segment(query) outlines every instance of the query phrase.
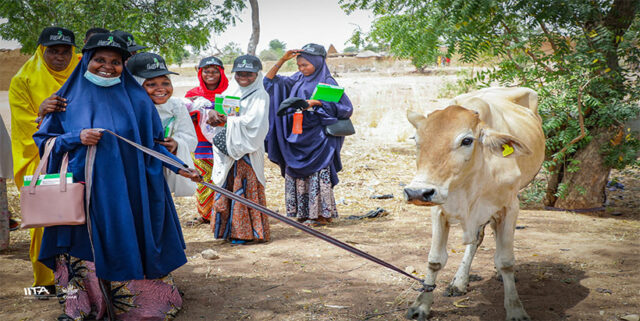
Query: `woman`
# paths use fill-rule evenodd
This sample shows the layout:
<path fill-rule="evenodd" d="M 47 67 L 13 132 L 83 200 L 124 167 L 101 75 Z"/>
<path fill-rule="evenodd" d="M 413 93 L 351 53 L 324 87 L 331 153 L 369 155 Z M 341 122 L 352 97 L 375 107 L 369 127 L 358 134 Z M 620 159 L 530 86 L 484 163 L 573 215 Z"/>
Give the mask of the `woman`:
<path fill-rule="evenodd" d="M 177 73 L 167 70 L 164 58 L 154 53 L 143 52 L 135 55 L 127 61 L 127 67 L 139 84 L 145 89 L 158 111 L 164 130 L 164 141 L 158 142 L 192 169 L 193 163 L 191 155 L 195 150 L 197 142 L 196 133 L 187 109 L 187 105 L 192 103 L 188 99 L 172 97 L 173 91 L 172 83 L 168 75 Z M 190 196 L 194 194 L 196 188 L 195 183 L 179 177 L 170 170 L 165 169 L 164 174 L 170 189 L 176 196 Z"/>
<path fill-rule="evenodd" d="M 234 82 L 224 95 L 241 97 L 239 110 L 232 115 L 220 114 L 214 110 L 209 112 L 207 123 L 215 128 L 216 133 L 213 139 L 214 162 L 212 179 L 215 184 L 261 205 L 266 205 L 265 193 L 264 158 L 264 140 L 268 131 L 268 109 L 269 97 L 263 86 L 260 59 L 251 55 L 244 55 L 235 59 L 233 68 Z M 215 238 L 230 240 L 232 244 L 242 244 L 253 241 L 264 242 L 269 240 L 270 233 L 268 217 L 264 214 L 216 193 L 213 211 L 215 216 L 211 223 Z"/>
<path fill-rule="evenodd" d="M 194 104 L 193 108 L 190 112 L 194 125 L 198 139 L 198 144 L 194 156 L 194 162 L 204 181 L 211 182 L 211 172 L 213 164 L 213 157 L 211 144 L 207 138 L 207 134 L 210 129 L 206 127 L 205 116 L 205 108 L 211 107 L 211 102 L 215 102 L 215 95 L 220 94 L 228 88 L 228 80 L 225 74 L 222 61 L 216 57 L 212 56 L 201 59 L 198 68 L 198 74 L 199 86 L 189 90 L 185 96 L 194 100 Z M 196 217 L 195 224 L 208 223 L 210 219 L 213 201 L 213 191 L 207 188 L 203 185 L 198 185 L 197 190 L 197 206 L 200 217 Z"/>
<path fill-rule="evenodd" d="M 337 174 L 342 168 L 340 153 L 344 138 L 325 134 L 324 127 L 334 123 L 339 119 L 347 119 L 351 116 L 353 108 L 349 98 L 345 95 L 336 103 L 309 99 L 319 83 L 337 85 L 325 62 L 326 52 L 322 46 L 314 44 L 307 44 L 300 50 L 288 50 L 264 77 L 264 85 L 271 98 L 270 105 L 270 124 L 266 144 L 269 159 L 280 166 L 282 175 L 285 179 L 285 193 L 287 216 L 294 217 L 309 226 L 325 225 L 338 216 L 333 192 L 333 188 L 338 182 Z M 278 116 L 277 111 L 282 101 L 291 97 L 307 98 L 310 108 L 303 112 L 302 134 L 292 134 L 293 114 Z M 296 57 L 299 71 L 288 77 L 276 75 L 279 69 L 287 60 Z"/>
<path fill-rule="evenodd" d="M 84 47 L 82 62 L 57 94 L 68 101 L 65 112 L 47 114 L 34 138 L 42 152 L 49 138 L 57 137 L 49 162 L 49 172 L 58 172 L 63 154 L 69 153 L 69 169 L 75 181 L 86 181 L 84 171 L 87 146 L 97 145 L 91 185 L 86 187 L 91 196 L 87 224 L 72 226 L 57 226 L 45 228 L 39 260 L 55 271 L 57 292 L 65 313 L 58 320 L 100 319 L 106 315 L 111 319 L 126 320 L 162 320 L 173 317 L 181 307 L 182 301 L 169 273 L 186 263 L 185 246 L 178 219 L 169 189 L 162 174 L 163 163 L 146 155 L 110 134 L 105 135 L 96 128 L 108 129 L 137 143 L 179 160 L 155 141 L 163 138 L 162 125 L 155 107 L 147 94 L 123 66 L 123 62 L 130 55 L 123 40 L 111 33 L 93 35 Z M 197 179 L 195 171 L 180 169 L 164 164 L 182 176 Z"/>
<path fill-rule="evenodd" d="M 70 75 L 78 63 L 78 59 L 72 59 L 75 45 L 75 37 L 72 31 L 58 27 L 46 27 L 41 33 L 38 40 L 38 46 L 35 53 L 21 68 L 11 81 L 8 95 L 11 112 L 12 146 L 14 181 L 18 190 L 23 186 L 23 176 L 32 175 L 39 164 L 38 149 L 31 136 L 37 131 L 38 120 L 49 112 L 55 112 L 63 110 L 66 103 L 64 99 L 55 95 Z M 33 286 L 46 286 L 53 292 L 54 276 L 51 270 L 38 262 L 43 228 L 30 228 L 31 241 L 29 255 L 32 263 L 34 278 Z"/>

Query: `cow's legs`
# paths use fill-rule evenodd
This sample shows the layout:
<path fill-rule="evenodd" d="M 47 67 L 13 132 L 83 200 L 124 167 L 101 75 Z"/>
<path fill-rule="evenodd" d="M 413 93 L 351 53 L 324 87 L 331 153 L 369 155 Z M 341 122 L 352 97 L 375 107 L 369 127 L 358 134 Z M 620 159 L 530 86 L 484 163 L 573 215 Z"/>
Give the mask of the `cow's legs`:
<path fill-rule="evenodd" d="M 448 256 L 446 248 L 449 230 L 449 225 L 440 207 L 436 206 L 431 208 L 432 227 L 432 239 L 431 248 L 428 257 L 428 267 L 425 279 L 425 283 L 429 285 L 435 285 L 437 275 L 440 270 L 445 266 Z M 416 319 L 420 321 L 426 320 L 430 312 L 431 307 L 433 303 L 433 292 L 422 292 L 416 299 L 407 312 L 406 317 L 410 319 Z"/>
<path fill-rule="evenodd" d="M 466 293 L 469 280 L 469 273 L 472 262 L 478 248 L 482 243 L 484 236 L 484 230 L 488 222 L 478 228 L 476 242 L 466 245 L 465 252 L 463 258 L 453 279 L 447 288 L 444 294 L 446 296 L 460 296 Z"/>
<path fill-rule="evenodd" d="M 496 242 L 496 252 L 494 260 L 495 265 L 503 280 L 504 292 L 504 304 L 506 311 L 506 320 L 513 321 L 519 321 L 530 320 L 522 305 L 517 292 L 515 284 L 514 268 L 515 262 L 513 246 L 515 227 L 519 208 L 516 200 L 509 208 L 502 210 L 506 212 L 491 226 L 495 228 Z"/>

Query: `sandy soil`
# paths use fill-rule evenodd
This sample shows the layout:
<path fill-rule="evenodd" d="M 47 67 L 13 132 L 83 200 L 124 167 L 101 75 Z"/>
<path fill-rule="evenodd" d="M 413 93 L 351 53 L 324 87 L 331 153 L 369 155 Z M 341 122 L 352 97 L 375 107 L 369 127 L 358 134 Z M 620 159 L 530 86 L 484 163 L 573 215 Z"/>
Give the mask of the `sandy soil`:
<path fill-rule="evenodd" d="M 414 283 L 406 278 L 272 220 L 272 241 L 266 244 L 234 246 L 213 239 L 209 226 L 183 227 L 189 262 L 173 273 L 178 287 L 184 294 L 184 307 L 176 320 L 401 320 L 408 304 L 417 296 Z M 407 75 L 393 79 L 384 75 L 344 75 L 338 81 L 345 85 L 356 106 L 354 118 L 358 134 L 347 138 L 342 154 L 345 167 L 335 193 L 341 218 L 333 225 L 319 230 L 404 269 L 412 265 L 420 276 L 426 269 L 431 233 L 429 209 L 406 204 L 402 200 L 402 187 L 411 180 L 414 168 L 414 145 L 409 138 L 413 134 L 404 117 L 405 108 L 422 109 L 439 107 L 445 101 L 437 98 L 437 90 L 447 81 L 447 77 L 426 77 Z M 640 177 L 638 168 L 614 173 L 625 186 L 624 190 L 609 192 L 615 200 L 615 211 L 587 214 L 530 210 L 521 210 L 515 242 L 517 287 L 525 308 L 534 320 L 617 320 L 624 315 L 640 312 L 640 214 L 637 209 L 640 189 Z M 472 273 L 481 278 L 472 282 L 466 296 L 451 298 L 440 295 L 454 274 L 463 252 L 460 229 L 454 226 L 449 243 L 449 261 L 438 279 L 432 320 L 500 320 L 505 317 L 502 284 L 494 278 L 494 240 L 489 230 L 472 266 Z M 62 311 L 55 300 L 39 301 L 24 296 L 23 288 L 30 285 L 32 278 L 28 256 L 28 231 L 12 232 L 12 248 L 0 254 L 0 320 L 53 320 Z M 268 207 L 284 212 L 283 181 L 276 166 L 266 162 Z M 181 221 L 186 222 L 196 215 L 193 198 L 176 199 Z M 381 218 L 362 220 L 346 220 L 348 215 L 360 215 L 382 206 L 390 214 Z M 209 248 L 218 252 L 220 258 L 212 261 L 202 258 L 201 252 Z M 11 209 L 17 213 L 16 188 L 11 184 Z M 384 200 L 369 199 L 372 194 L 393 194 L 395 198 Z"/>

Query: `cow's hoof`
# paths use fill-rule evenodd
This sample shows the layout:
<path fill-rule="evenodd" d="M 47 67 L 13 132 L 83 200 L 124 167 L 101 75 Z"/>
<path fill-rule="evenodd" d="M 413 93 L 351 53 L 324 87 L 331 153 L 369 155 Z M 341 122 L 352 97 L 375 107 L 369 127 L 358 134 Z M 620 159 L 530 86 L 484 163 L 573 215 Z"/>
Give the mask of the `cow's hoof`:
<path fill-rule="evenodd" d="M 468 292 L 465 290 L 461 290 L 456 286 L 451 284 L 447 286 L 447 287 L 443 293 L 443 296 L 448 297 L 455 297 L 464 295 Z"/>
<path fill-rule="evenodd" d="M 423 308 L 420 306 L 416 307 L 410 307 L 407 312 L 405 316 L 407 319 L 411 320 L 426 321 L 428 316 L 429 312 L 425 312 Z"/>
<path fill-rule="evenodd" d="M 424 292 L 420 294 L 409 308 L 405 316 L 408 319 L 423 321 L 427 320 L 430 313 L 431 307 L 433 303 L 433 292 Z"/>

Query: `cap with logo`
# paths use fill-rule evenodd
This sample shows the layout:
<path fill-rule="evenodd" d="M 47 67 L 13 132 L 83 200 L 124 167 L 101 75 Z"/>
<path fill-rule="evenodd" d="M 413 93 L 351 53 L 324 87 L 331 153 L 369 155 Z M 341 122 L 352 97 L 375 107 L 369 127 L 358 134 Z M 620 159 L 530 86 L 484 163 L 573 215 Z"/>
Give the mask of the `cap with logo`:
<path fill-rule="evenodd" d="M 94 35 L 90 37 L 84 47 L 83 46 L 82 52 L 85 53 L 86 51 L 98 48 L 108 48 L 116 51 L 120 53 L 124 61 L 131 56 L 130 52 L 127 49 L 127 45 L 125 41 L 112 33 L 100 33 Z"/>
<path fill-rule="evenodd" d="M 206 57 L 200 60 L 199 64 L 198 65 L 198 69 L 211 65 L 215 65 L 220 67 L 224 69 L 223 62 L 218 58 L 214 56 L 209 56 L 211 57 Z"/>
<path fill-rule="evenodd" d="M 165 61 L 160 55 L 152 53 L 147 52 L 143 52 L 135 55 L 128 60 L 126 66 L 129 71 L 135 76 L 147 79 L 153 78 L 169 74 L 177 74 L 179 73 L 172 72 L 167 69 Z"/>
<path fill-rule="evenodd" d="M 310 55 L 314 55 L 321 56 L 326 58 L 327 53 L 325 49 L 322 45 L 314 44 L 315 43 L 311 43 L 304 45 L 301 49 L 302 52 Z"/>
<path fill-rule="evenodd" d="M 244 55 L 237 57 L 234 61 L 233 65 L 232 72 L 246 71 L 251 72 L 257 72 L 262 70 L 262 65 L 260 60 L 258 57 L 251 55 Z"/>
<path fill-rule="evenodd" d="M 43 46 L 64 45 L 68 45 L 75 46 L 75 37 L 74 33 L 70 30 L 64 28 L 58 27 L 46 27 L 41 33 L 38 40 L 38 44 Z"/>
<path fill-rule="evenodd" d="M 135 40 L 132 34 L 124 31 L 118 30 L 113 30 L 112 33 L 123 39 L 126 42 L 127 46 L 127 50 L 132 53 L 147 48 L 146 46 L 143 46 L 136 44 Z"/>

